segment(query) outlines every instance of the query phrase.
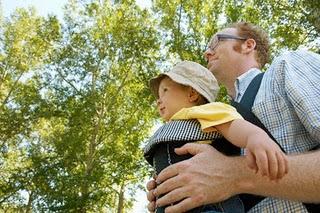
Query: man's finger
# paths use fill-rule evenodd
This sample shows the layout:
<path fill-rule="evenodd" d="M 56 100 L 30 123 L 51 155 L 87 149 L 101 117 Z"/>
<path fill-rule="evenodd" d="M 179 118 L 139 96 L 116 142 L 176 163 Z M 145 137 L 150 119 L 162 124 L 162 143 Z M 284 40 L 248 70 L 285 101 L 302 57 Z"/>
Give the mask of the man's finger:
<path fill-rule="evenodd" d="M 183 200 L 178 203 L 177 203 L 174 205 L 173 205 L 166 207 L 165 212 L 166 213 L 175 213 L 186 212 L 188 210 L 192 209 L 196 207 L 195 205 L 196 204 L 192 202 L 191 198 L 187 198 Z"/>
<path fill-rule="evenodd" d="M 175 149 L 176 154 L 181 155 L 188 154 L 195 155 L 201 153 L 209 148 L 213 149 L 211 148 L 213 147 L 207 144 L 188 143 L 183 146 Z"/>
<path fill-rule="evenodd" d="M 279 161 L 278 160 L 275 153 L 271 152 L 267 152 L 268 158 L 268 163 L 269 167 L 268 165 L 269 171 L 269 178 L 272 180 L 276 179 L 278 174 Z"/>
<path fill-rule="evenodd" d="M 156 198 L 154 194 L 154 190 L 149 190 L 151 191 L 147 192 L 147 198 L 149 202 L 153 202 L 157 199 Z"/>
<path fill-rule="evenodd" d="M 155 180 L 151 180 L 147 182 L 147 190 L 149 191 L 156 188 L 156 184 Z"/>
<path fill-rule="evenodd" d="M 157 185 L 158 185 L 171 178 L 179 174 L 180 171 L 185 169 L 187 164 L 186 162 L 190 161 L 189 160 L 185 160 L 174 164 L 167 167 L 160 172 L 156 180 Z"/>
<path fill-rule="evenodd" d="M 155 211 L 155 207 L 156 205 L 154 201 L 149 203 L 148 203 L 147 207 L 149 212 L 154 212 Z"/>
<path fill-rule="evenodd" d="M 156 180 L 157 185 L 161 184 L 162 183 L 168 179 L 173 177 L 177 175 L 178 175 L 177 166 L 177 164 L 173 164 L 175 165 L 172 165 L 168 167 L 161 171 Z"/>
<path fill-rule="evenodd" d="M 279 165 L 277 179 L 278 179 L 282 178 L 286 173 L 286 161 L 285 163 L 286 159 L 283 157 L 285 156 L 281 154 L 283 153 L 276 153 L 276 155 L 278 162 Z"/>
<path fill-rule="evenodd" d="M 286 175 L 289 171 L 289 163 L 287 157 L 283 152 L 282 154 L 285 164 L 285 169 L 286 167 L 285 172 Z"/>
<path fill-rule="evenodd" d="M 269 175 L 268 161 L 267 156 L 265 152 L 259 152 L 261 153 L 256 153 L 256 162 L 260 172 L 262 176 Z"/>
<path fill-rule="evenodd" d="M 191 187 L 189 186 L 183 186 L 185 187 L 180 187 L 173 190 L 161 197 L 157 199 L 156 204 L 156 205 L 161 207 L 162 206 L 172 205 L 172 204 L 182 200 L 188 197 L 189 197 L 190 191 L 191 191 Z"/>
<path fill-rule="evenodd" d="M 253 152 L 247 151 L 246 156 L 247 165 L 256 172 L 258 171 L 258 167 L 257 166 L 255 156 L 251 153 Z"/>
<path fill-rule="evenodd" d="M 185 176 L 180 175 L 168 179 L 164 182 L 158 185 L 156 189 L 154 191 L 154 196 L 156 196 L 157 197 L 172 191 L 175 189 L 188 184 L 190 180 L 190 178 L 185 178 Z"/>

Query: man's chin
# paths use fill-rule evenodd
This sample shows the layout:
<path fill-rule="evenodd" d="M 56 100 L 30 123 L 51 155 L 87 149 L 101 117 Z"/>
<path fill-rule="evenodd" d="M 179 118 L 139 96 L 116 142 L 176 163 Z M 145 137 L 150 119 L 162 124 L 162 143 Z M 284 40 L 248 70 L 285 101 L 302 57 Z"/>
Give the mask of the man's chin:
<path fill-rule="evenodd" d="M 208 68 L 208 69 L 213 75 L 217 74 L 217 70 L 215 66 L 214 67 L 213 65 Z"/>
<path fill-rule="evenodd" d="M 216 63 L 215 63 L 211 61 L 211 62 L 208 63 L 207 68 L 210 72 L 215 73 L 217 67 Z"/>

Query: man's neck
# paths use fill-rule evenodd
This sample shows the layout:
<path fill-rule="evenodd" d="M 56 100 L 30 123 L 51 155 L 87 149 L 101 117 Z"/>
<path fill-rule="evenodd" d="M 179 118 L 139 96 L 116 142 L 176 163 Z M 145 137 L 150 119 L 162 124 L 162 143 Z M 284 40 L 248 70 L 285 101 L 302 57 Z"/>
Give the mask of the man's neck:
<path fill-rule="evenodd" d="M 253 68 L 255 68 L 259 69 L 258 66 L 254 65 L 250 66 L 240 67 L 238 70 L 238 71 L 234 77 L 228 81 L 225 81 L 225 85 L 227 90 L 228 95 L 233 99 L 237 96 L 236 95 L 235 83 L 238 77 L 246 73 Z"/>
<path fill-rule="evenodd" d="M 252 68 L 237 78 L 234 85 L 235 91 L 233 98 L 236 101 L 240 101 L 243 95 L 247 89 L 248 86 L 254 77 L 260 73 L 261 73 L 261 70 L 256 68 Z"/>
<path fill-rule="evenodd" d="M 227 90 L 227 94 L 233 99 L 235 98 L 236 93 L 234 85 L 235 84 L 235 80 L 234 80 L 227 82 L 223 85 L 225 86 Z"/>

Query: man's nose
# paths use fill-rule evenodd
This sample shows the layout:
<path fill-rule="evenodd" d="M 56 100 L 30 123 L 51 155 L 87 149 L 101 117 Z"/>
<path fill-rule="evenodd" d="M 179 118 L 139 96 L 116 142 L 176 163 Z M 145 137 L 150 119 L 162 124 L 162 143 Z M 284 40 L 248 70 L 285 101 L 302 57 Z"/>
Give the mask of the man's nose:
<path fill-rule="evenodd" d="M 206 61 L 207 63 L 208 61 L 210 56 L 212 56 L 214 54 L 212 50 L 209 48 L 207 48 L 204 53 L 204 57 Z"/>

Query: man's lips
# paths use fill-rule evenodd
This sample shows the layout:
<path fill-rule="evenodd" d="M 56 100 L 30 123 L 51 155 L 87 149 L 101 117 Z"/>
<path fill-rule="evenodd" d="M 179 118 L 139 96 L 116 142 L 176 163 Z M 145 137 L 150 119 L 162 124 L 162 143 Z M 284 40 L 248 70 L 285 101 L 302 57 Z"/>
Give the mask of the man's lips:
<path fill-rule="evenodd" d="M 211 58 L 212 59 L 209 59 L 207 64 L 207 68 L 210 69 L 211 66 L 213 65 L 214 61 L 218 60 L 216 59 L 218 58 Z"/>

